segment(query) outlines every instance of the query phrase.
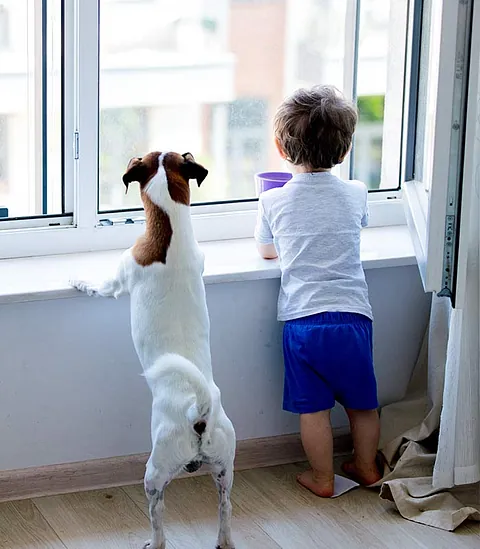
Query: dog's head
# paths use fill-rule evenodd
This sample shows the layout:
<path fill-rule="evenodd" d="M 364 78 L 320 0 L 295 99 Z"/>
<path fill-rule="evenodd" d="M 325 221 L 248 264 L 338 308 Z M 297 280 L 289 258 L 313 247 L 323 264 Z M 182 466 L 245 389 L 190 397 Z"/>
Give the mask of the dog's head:
<path fill-rule="evenodd" d="M 185 205 L 190 205 L 190 193 L 189 180 L 195 179 L 199 187 L 208 174 L 208 170 L 196 162 L 192 154 L 186 153 L 182 155 L 174 152 L 152 152 L 142 157 L 132 158 L 128 164 L 126 172 L 123 176 L 123 181 L 126 187 L 126 193 L 131 182 L 139 182 L 142 196 L 146 194 L 153 203 L 163 208 L 167 207 L 169 202 Z"/>

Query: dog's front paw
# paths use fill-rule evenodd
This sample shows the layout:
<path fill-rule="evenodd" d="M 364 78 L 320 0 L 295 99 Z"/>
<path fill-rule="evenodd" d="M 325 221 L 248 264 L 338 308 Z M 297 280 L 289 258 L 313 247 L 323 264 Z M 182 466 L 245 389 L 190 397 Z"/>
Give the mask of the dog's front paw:
<path fill-rule="evenodd" d="M 84 281 L 80 280 L 75 280 L 75 279 L 69 281 L 69 285 L 78 290 L 85 293 L 90 296 L 95 296 L 97 295 L 97 291 L 95 287 L 88 283 Z"/>
<path fill-rule="evenodd" d="M 143 546 L 142 549 L 166 549 L 166 543 L 164 543 L 161 545 L 154 546 L 151 541 L 147 541 Z"/>
<path fill-rule="evenodd" d="M 223 541 L 217 541 L 216 549 L 235 549 L 235 546 L 232 540 L 227 540 Z"/>

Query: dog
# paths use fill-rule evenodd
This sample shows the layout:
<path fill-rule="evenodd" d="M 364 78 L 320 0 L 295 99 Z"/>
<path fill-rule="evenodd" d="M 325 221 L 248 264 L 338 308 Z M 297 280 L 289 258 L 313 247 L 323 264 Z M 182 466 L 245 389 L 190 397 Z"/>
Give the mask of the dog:
<path fill-rule="evenodd" d="M 209 172 L 189 154 L 151 152 L 145 156 L 131 159 L 123 178 L 127 193 L 130 182 L 138 182 L 146 216 L 146 231 L 133 246 L 123 253 L 115 276 L 98 285 L 78 280 L 70 281 L 73 287 L 92 296 L 117 297 L 126 293 L 130 294 L 132 339 L 153 397 L 151 425 L 152 451 L 147 463 L 144 482 L 152 528 L 152 539 L 144 545 L 144 549 L 165 549 L 166 543 L 163 527 L 164 493 L 169 482 L 182 471 L 195 472 L 204 464 L 208 465 L 219 493 L 219 526 L 217 549 L 234 549 L 231 534 L 231 507 L 230 497 L 233 481 L 233 468 L 236 441 L 234 429 L 222 406 L 220 392 L 213 379 L 210 346 L 210 325 L 203 279 L 204 257 L 194 236 L 190 210 L 190 180 L 196 180 L 199 187 Z"/>

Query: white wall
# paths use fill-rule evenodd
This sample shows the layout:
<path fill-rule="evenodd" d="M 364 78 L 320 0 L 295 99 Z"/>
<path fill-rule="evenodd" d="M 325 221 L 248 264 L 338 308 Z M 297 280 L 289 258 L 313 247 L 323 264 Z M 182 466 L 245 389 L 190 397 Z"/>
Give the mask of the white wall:
<path fill-rule="evenodd" d="M 117 301 L 80 297 L 69 299 L 0 305 L 0 470 L 76 461 L 149 451 L 150 394 L 140 373 L 140 368 L 130 339 L 128 297 Z M 283 374 L 281 348 L 281 328 L 275 320 L 278 280 L 208 285 L 207 291 L 212 322 L 212 347 L 216 379 L 222 391 L 225 408 L 235 424 L 239 439 L 297 432 L 297 418 L 281 411 Z M 368 270 L 367 275 L 375 317 L 375 356 L 381 403 L 391 402 L 402 397 L 417 355 L 428 316 L 429 298 L 423 294 L 417 267 Z M 335 412 L 334 421 L 336 427 L 344 425 L 344 415 Z"/>

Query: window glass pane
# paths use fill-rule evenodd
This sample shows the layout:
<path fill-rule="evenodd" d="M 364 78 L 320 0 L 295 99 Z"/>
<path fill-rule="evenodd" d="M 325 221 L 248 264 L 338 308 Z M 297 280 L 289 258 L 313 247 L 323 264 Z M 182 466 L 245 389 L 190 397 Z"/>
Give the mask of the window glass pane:
<path fill-rule="evenodd" d="M 442 2 L 438 0 L 425 0 L 423 12 L 422 32 L 421 57 L 421 69 L 420 74 L 417 130 L 415 154 L 415 179 L 423 182 L 425 190 L 429 192 L 432 178 L 435 129 L 435 119 L 437 104 L 437 98 L 439 71 L 439 62 L 441 39 L 442 11 Z"/>
<path fill-rule="evenodd" d="M 359 122 L 356 133 L 352 167 L 352 176 L 366 183 L 370 190 L 395 188 L 399 185 L 402 117 L 403 113 L 405 50 L 408 2 L 404 0 L 361 0 L 359 15 L 357 82 L 356 94 L 359 113 Z"/>
<path fill-rule="evenodd" d="M 62 126 L 61 60 L 62 50 L 62 0 L 0 0 L 0 218 L 32 216 L 63 213 L 62 150 L 61 146 Z"/>
<path fill-rule="evenodd" d="M 331 83 L 351 96 L 355 39 L 354 2 L 346 0 L 138 0 L 134 2 L 100 0 L 100 173 L 99 205 L 101 211 L 141 206 L 138 193 L 124 194 L 121 177 L 130 158 L 152 150 L 189 151 L 210 170 L 210 176 L 200 189 L 192 188 L 194 202 L 206 202 L 254 198 L 256 194 L 253 174 L 258 171 L 285 169 L 274 148 L 272 133 L 273 115 L 284 96 L 299 87 Z M 363 42 L 360 46 L 359 89 L 370 118 L 361 119 L 357 171 L 372 187 L 378 187 L 381 172 L 383 113 L 389 40 L 390 11 L 382 5 L 392 3 L 386 0 L 364 0 L 366 14 L 362 28 Z M 372 73 L 380 78 L 377 86 L 362 84 L 370 80 Z M 143 32 L 131 32 L 137 24 Z"/>

